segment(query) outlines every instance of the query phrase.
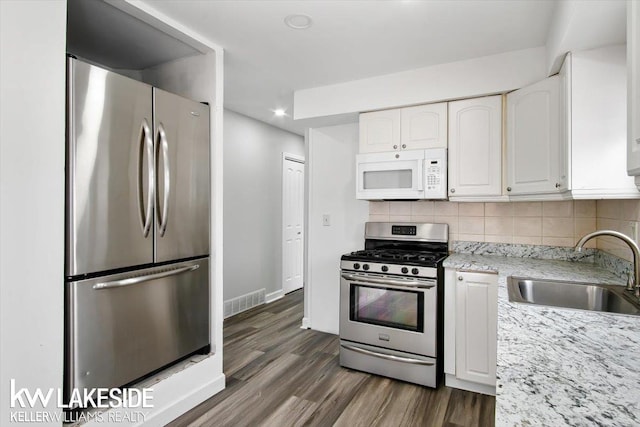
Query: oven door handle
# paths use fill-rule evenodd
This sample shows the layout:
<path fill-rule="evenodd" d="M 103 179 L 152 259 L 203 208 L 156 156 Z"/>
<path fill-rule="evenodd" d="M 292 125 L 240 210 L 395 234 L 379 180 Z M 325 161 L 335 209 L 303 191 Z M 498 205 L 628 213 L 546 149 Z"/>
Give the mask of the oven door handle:
<path fill-rule="evenodd" d="M 342 348 L 370 356 L 393 361 L 421 365 L 432 366 L 436 363 L 432 362 L 423 360 L 404 357 L 380 353 L 365 349 L 353 346 L 340 344 Z"/>
<path fill-rule="evenodd" d="M 359 276 L 347 273 L 342 273 L 342 278 L 347 280 L 365 284 L 376 284 L 408 288 L 427 289 L 432 288 L 436 286 L 436 280 L 422 281 L 407 281 L 388 279 L 383 279 L 366 276 L 368 277 Z"/>

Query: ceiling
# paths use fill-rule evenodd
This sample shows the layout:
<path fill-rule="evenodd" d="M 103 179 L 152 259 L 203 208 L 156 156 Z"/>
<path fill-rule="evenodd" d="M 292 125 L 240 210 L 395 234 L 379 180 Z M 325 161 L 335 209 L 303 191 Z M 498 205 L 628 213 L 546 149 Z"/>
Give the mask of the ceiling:
<path fill-rule="evenodd" d="M 307 124 L 292 121 L 293 91 L 391 73 L 438 64 L 544 45 L 555 4 L 551 1 L 527 0 L 492 1 L 488 0 L 371 1 L 294 1 L 257 1 L 145 0 L 154 8 L 220 45 L 225 49 L 225 107 L 302 135 Z M 312 17 L 313 23 L 309 29 L 298 30 L 287 27 L 283 21 L 289 14 L 305 14 Z M 287 117 L 273 117 L 275 108 L 285 108 Z"/>
<path fill-rule="evenodd" d="M 149 6 L 225 48 L 224 107 L 301 135 L 306 128 L 356 121 L 357 114 L 293 121 L 293 91 L 521 49 L 544 46 L 551 34 L 557 43 L 555 55 L 574 48 L 581 49 L 625 41 L 625 2 L 621 0 L 585 0 L 579 1 L 533 0 L 159 0 L 142 0 Z M 198 50 L 127 14 L 119 5 L 120 0 L 68 0 L 68 52 L 114 69 L 139 70 L 181 57 L 199 54 Z M 313 19 L 313 25 L 304 31 L 285 26 L 285 17 L 292 14 L 307 14 Z M 285 109 L 286 116 L 276 117 L 274 109 Z"/>

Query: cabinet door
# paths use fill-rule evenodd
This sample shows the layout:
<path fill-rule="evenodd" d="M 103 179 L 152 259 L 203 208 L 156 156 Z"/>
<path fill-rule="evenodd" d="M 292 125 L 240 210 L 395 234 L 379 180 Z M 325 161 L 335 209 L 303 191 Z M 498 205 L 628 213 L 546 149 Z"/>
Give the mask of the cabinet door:
<path fill-rule="evenodd" d="M 627 92 L 628 96 L 627 105 L 628 132 L 627 141 L 627 170 L 630 175 L 640 176 L 640 4 L 634 0 L 627 3 L 627 49 Z"/>
<path fill-rule="evenodd" d="M 404 108 L 401 109 L 401 149 L 447 148 L 447 103 L 440 103 Z"/>
<path fill-rule="evenodd" d="M 563 138 L 563 129 L 561 122 L 562 84 L 559 76 L 554 76 L 513 92 L 507 95 L 507 190 L 509 195 L 552 193 L 557 193 L 566 190 L 566 138 Z"/>
<path fill-rule="evenodd" d="M 492 386 L 496 386 L 497 330 L 497 274 L 457 272 L 456 302 L 456 378 Z"/>
<path fill-rule="evenodd" d="M 383 152 L 398 150 L 400 146 L 400 108 L 393 110 L 386 110 L 360 114 L 360 153 Z"/>
<path fill-rule="evenodd" d="M 502 192 L 502 96 L 493 96 L 452 102 L 449 103 L 449 196 L 499 196 Z"/>

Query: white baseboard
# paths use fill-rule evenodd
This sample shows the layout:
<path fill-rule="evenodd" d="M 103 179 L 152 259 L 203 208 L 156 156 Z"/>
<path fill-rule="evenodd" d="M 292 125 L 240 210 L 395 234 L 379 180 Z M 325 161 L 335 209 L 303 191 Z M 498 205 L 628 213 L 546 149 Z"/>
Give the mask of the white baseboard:
<path fill-rule="evenodd" d="M 303 317 L 302 322 L 301 328 L 304 329 L 311 329 L 311 322 L 309 318 L 307 317 Z"/>
<path fill-rule="evenodd" d="M 153 398 L 153 408 L 114 408 L 104 413 L 101 419 L 94 419 L 82 425 L 89 427 L 100 427 L 106 425 L 115 425 L 128 427 L 143 426 L 163 426 L 174 420 L 180 416 L 221 391 L 225 388 L 225 377 L 223 373 L 215 374 L 221 367 L 220 356 L 215 355 L 159 382 L 151 387 Z"/>
<path fill-rule="evenodd" d="M 280 290 L 272 292 L 268 294 L 266 294 L 265 301 L 266 303 L 270 303 L 279 299 L 283 297 L 284 295 L 284 291 L 285 290 L 281 289 Z"/>
<path fill-rule="evenodd" d="M 494 396 L 496 395 L 496 387 L 467 381 L 465 380 L 461 380 L 450 374 L 445 374 L 445 385 L 449 387 L 455 388 L 478 393 Z"/>
<path fill-rule="evenodd" d="M 225 375 L 221 375 L 213 379 L 198 389 L 192 390 L 190 394 L 183 395 L 181 400 L 172 403 L 163 408 L 159 408 L 158 412 L 149 414 L 144 425 L 151 425 L 164 426 L 218 393 L 224 389 L 226 380 Z"/>

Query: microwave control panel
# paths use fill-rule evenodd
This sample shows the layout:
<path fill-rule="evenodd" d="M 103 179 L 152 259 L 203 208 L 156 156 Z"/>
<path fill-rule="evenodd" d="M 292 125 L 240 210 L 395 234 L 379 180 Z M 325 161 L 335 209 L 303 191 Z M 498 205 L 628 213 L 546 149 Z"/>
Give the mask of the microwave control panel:
<path fill-rule="evenodd" d="M 431 149 L 425 150 L 424 185 L 424 199 L 446 199 L 447 195 L 447 160 L 446 149 Z"/>

